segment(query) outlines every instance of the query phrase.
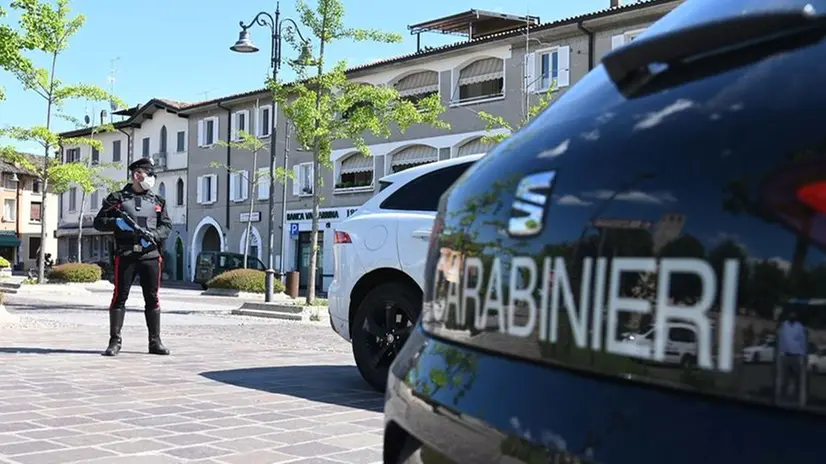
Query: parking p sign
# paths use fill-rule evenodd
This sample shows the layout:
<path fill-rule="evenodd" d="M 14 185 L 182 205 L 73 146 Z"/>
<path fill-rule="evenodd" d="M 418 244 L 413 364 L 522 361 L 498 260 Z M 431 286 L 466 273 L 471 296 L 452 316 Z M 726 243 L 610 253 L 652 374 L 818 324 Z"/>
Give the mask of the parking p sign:
<path fill-rule="evenodd" d="M 296 223 L 291 223 L 290 226 L 290 238 L 294 238 L 298 237 L 299 233 L 299 225 Z"/>

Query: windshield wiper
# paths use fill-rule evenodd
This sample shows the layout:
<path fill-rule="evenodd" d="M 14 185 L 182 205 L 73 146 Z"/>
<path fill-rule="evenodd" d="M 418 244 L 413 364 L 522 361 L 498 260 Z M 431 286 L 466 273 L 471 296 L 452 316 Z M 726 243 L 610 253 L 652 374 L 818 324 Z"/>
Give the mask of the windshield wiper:
<path fill-rule="evenodd" d="M 774 12 L 744 15 L 700 25 L 646 39 L 638 39 L 606 55 L 602 60 L 604 68 L 621 93 L 628 98 L 638 97 L 754 62 L 776 53 L 795 49 L 818 42 L 826 35 L 826 17 L 809 15 L 802 12 Z"/>

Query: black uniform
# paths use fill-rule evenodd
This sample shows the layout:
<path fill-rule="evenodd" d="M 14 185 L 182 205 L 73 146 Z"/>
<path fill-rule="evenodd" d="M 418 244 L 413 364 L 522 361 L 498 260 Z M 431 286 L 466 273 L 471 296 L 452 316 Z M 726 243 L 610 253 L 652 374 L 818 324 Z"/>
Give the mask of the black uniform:
<path fill-rule="evenodd" d="M 169 350 L 165 348 L 160 339 L 160 308 L 158 294 L 163 262 L 162 251 L 164 242 L 171 230 L 171 222 L 167 212 L 165 199 L 150 190 L 136 192 L 130 183 L 122 189 L 108 195 L 94 221 L 95 230 L 114 232 L 114 290 L 109 310 L 110 320 L 110 336 L 109 345 L 104 354 L 111 356 L 117 355 L 121 346 L 121 330 L 124 319 L 126 302 L 135 276 L 139 277 L 145 303 L 145 314 L 149 337 L 149 352 L 155 354 L 169 354 Z M 130 171 L 142 167 L 154 176 L 151 161 L 142 158 L 129 166 Z M 138 227 L 131 227 L 135 230 L 124 230 L 118 226 L 118 218 L 123 219 L 127 214 Z"/>

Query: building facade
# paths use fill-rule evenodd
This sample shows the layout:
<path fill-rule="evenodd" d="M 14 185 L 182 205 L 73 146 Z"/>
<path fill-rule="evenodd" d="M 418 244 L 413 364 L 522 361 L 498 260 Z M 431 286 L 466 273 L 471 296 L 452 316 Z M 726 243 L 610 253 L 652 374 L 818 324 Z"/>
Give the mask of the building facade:
<path fill-rule="evenodd" d="M 477 113 L 483 111 L 503 118 L 517 130 L 531 106 L 552 88 L 554 100 L 595 67 L 606 53 L 632 40 L 654 22 L 680 4 L 681 0 L 651 0 L 625 5 L 612 5 L 601 11 L 525 28 L 526 18 L 494 25 L 499 32 L 473 37 L 457 43 L 348 69 L 349 79 L 367 84 L 394 86 L 404 98 L 415 100 L 436 93 L 446 109 L 441 118 L 451 125 L 447 130 L 419 124 L 385 139 L 367 136 L 370 154 L 360 153 L 349 140 L 335 141 L 331 168 L 324 171 L 320 218 L 318 288 L 325 290 L 332 279 L 332 235 L 337 225 L 377 192 L 377 179 L 400 170 L 438 160 L 487 152 L 494 147 L 481 141 L 489 132 Z M 192 270 L 198 253 L 204 249 L 241 252 L 250 197 L 254 201 L 253 254 L 267 263 L 267 243 L 268 184 L 253 189 L 228 170 L 211 167 L 215 162 L 248 172 L 267 167 L 268 153 L 264 153 L 253 168 L 251 154 L 216 145 L 216 140 L 230 141 L 237 127 L 248 128 L 269 145 L 269 119 L 273 113 L 265 89 L 202 102 L 181 111 L 189 116 L 190 146 L 189 181 L 198 187 L 189 191 L 189 229 L 192 233 L 190 256 Z M 306 287 L 310 250 L 311 211 L 313 192 L 312 152 L 300 151 L 283 114 L 276 108 L 276 164 L 293 172 L 294 179 L 275 187 L 275 235 L 272 260 L 276 270 L 301 271 L 300 287 Z M 417 25 L 420 29 L 441 32 L 441 19 Z M 468 14 L 468 26 L 463 30 L 471 30 L 474 14 Z M 494 132 L 510 132 L 503 127 Z"/>
<path fill-rule="evenodd" d="M 186 214 L 188 124 L 185 116 L 179 114 L 180 109 L 187 104 L 154 98 L 149 103 L 113 113 L 123 119 L 114 123 L 115 131 L 92 135 L 102 141 L 103 149 L 99 152 L 88 146 L 67 145 L 61 148 L 63 162 L 88 162 L 92 164 L 117 164 L 104 169 L 103 175 L 115 181 L 122 180 L 121 187 L 129 181 L 128 164 L 141 157 L 154 159 L 158 179 L 154 191 L 165 198 L 169 215 L 173 225 L 173 230 L 165 244 L 165 278 L 172 280 L 185 280 L 187 269 L 187 221 Z M 60 206 L 58 258 L 62 262 L 108 262 L 110 258 L 109 252 L 110 234 L 93 230 L 93 219 L 101 207 L 103 199 L 109 192 L 102 188 L 87 195 L 84 202 L 82 191 L 74 187 L 59 196 Z M 60 134 L 65 139 L 90 136 L 90 129 L 83 129 Z M 82 224 L 81 239 L 81 256 L 78 255 L 78 224 Z"/>
<path fill-rule="evenodd" d="M 3 204 L 3 211 L 0 223 L 0 255 L 10 262 L 15 270 L 25 270 L 36 267 L 39 250 L 41 246 L 41 231 L 44 219 L 42 206 L 44 195 L 41 182 L 36 174 L 23 166 L 0 160 L 0 194 Z M 50 226 L 56 225 L 58 214 L 56 195 L 49 193 L 47 201 L 49 207 L 46 219 L 46 235 L 45 252 L 57 256 L 57 240 Z M 33 166 L 42 166 L 42 157 L 23 154 Z"/>

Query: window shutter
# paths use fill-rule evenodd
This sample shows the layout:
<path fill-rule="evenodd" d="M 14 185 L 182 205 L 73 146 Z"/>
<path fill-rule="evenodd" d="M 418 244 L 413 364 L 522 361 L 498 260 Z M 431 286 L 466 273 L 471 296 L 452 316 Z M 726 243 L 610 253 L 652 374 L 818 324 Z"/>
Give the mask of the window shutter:
<path fill-rule="evenodd" d="M 200 176 L 197 180 L 197 203 L 201 204 L 204 202 L 203 199 L 203 188 L 204 176 Z M 199 130 L 199 134 L 200 136 L 200 132 Z"/>
<path fill-rule="evenodd" d="M 230 125 L 231 123 L 231 134 L 232 140 L 237 140 L 238 138 L 237 134 L 238 128 L 237 121 L 239 113 L 234 113 L 231 118 Z"/>
<path fill-rule="evenodd" d="M 242 200 L 247 200 L 249 197 L 249 171 L 244 170 L 241 177 L 242 187 Z"/>
<path fill-rule="evenodd" d="M 214 203 L 215 202 L 217 201 L 218 193 L 218 176 L 214 174 L 211 175 L 212 180 L 212 184 L 211 195 L 210 201 Z"/>
<path fill-rule="evenodd" d="M 537 70 L 536 59 L 536 54 L 537 53 L 533 52 L 526 55 L 526 62 L 525 71 L 526 81 L 524 84 L 526 87 L 528 92 L 534 92 L 536 89 Z"/>
<path fill-rule="evenodd" d="M 306 186 L 310 188 L 311 191 L 315 190 L 314 189 L 314 173 L 313 168 L 314 170 L 314 165 L 311 163 L 307 165 L 307 168 L 309 172 L 309 177 L 308 175 L 309 181 L 309 185 Z"/>
<path fill-rule="evenodd" d="M 219 118 L 217 117 L 213 117 L 214 125 L 213 135 L 213 139 L 210 144 L 213 144 L 220 139 L 219 122 Z"/>
<path fill-rule="evenodd" d="M 205 126 L 204 121 L 203 119 L 198 121 L 198 146 L 201 147 L 205 145 Z"/>
<path fill-rule="evenodd" d="M 242 130 L 248 133 L 250 133 L 250 123 L 249 110 L 243 110 L 242 113 L 244 116 L 244 127 L 240 128 Z"/>
<path fill-rule="evenodd" d="M 260 168 L 258 176 L 258 200 L 267 199 L 269 195 L 269 185 L 270 181 L 268 168 Z"/>
<path fill-rule="evenodd" d="M 612 43 L 612 50 L 620 47 L 625 44 L 625 35 L 623 34 L 613 35 L 611 43 Z"/>
<path fill-rule="evenodd" d="M 236 194 L 237 190 L 237 180 L 238 174 L 236 173 L 231 173 L 229 177 L 230 179 L 230 187 L 229 185 L 230 193 L 230 200 L 235 201 L 239 200 L 241 198 L 238 198 Z"/>
<path fill-rule="evenodd" d="M 558 48 L 558 72 L 557 87 L 566 87 L 570 85 L 570 46 L 563 46 Z"/>
<path fill-rule="evenodd" d="M 293 196 L 300 196 L 300 186 L 301 180 L 300 173 L 301 175 L 300 165 L 295 165 L 293 168 L 294 179 L 293 182 Z"/>

